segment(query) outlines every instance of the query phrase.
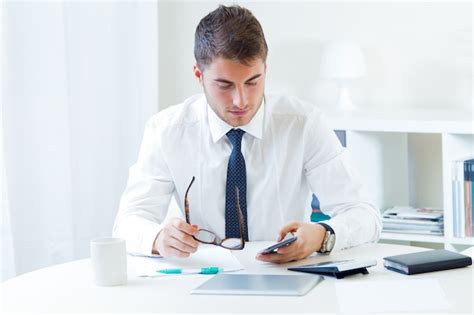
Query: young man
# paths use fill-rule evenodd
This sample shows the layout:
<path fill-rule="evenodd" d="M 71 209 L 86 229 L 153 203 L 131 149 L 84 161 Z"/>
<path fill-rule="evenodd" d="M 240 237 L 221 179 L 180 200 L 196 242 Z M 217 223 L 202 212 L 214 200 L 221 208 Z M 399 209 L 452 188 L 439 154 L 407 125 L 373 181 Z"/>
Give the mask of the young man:
<path fill-rule="evenodd" d="M 124 193 L 114 227 L 114 235 L 125 238 L 129 252 L 151 255 L 187 257 L 198 249 L 200 242 L 207 241 L 220 243 L 222 239 L 239 240 L 243 238 L 251 241 L 281 239 L 291 231 L 298 237 L 297 241 L 273 254 L 256 256 L 261 260 L 281 263 L 301 259 L 317 251 L 329 253 L 333 248 L 340 249 L 378 240 L 381 228 L 380 213 L 364 193 L 359 179 L 347 161 L 347 154 L 317 108 L 296 98 L 264 94 L 267 46 L 261 25 L 249 10 L 238 6 L 220 6 L 201 20 L 195 32 L 195 57 L 194 74 L 203 87 L 204 95 L 196 95 L 153 116 L 147 124 L 137 163 L 131 167 L 127 187 Z M 322 210 L 331 216 L 331 220 L 316 224 L 310 222 L 310 200 L 313 192 L 318 196 Z M 177 217 L 164 222 L 172 196 L 177 201 L 186 220 Z M 185 195 L 189 204 L 185 208 Z"/>

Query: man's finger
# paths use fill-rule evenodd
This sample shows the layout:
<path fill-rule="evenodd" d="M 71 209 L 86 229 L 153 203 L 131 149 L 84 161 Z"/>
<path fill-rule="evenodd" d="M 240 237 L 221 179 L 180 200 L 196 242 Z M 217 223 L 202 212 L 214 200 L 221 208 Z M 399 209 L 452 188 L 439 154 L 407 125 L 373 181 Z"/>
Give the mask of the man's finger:
<path fill-rule="evenodd" d="M 169 257 L 176 257 L 185 258 L 190 256 L 190 254 L 182 251 L 172 246 L 168 246 L 167 249 L 167 253 Z"/>
<path fill-rule="evenodd" d="M 172 246 L 170 246 L 169 242 L 167 242 L 160 251 L 160 255 L 161 255 L 164 257 L 188 257 L 190 253 L 186 253 Z M 167 238 L 170 240 L 171 238 L 172 237 Z"/>
<path fill-rule="evenodd" d="M 298 228 L 300 226 L 300 222 L 296 221 L 291 221 L 282 227 L 279 232 L 279 237 L 278 241 L 280 241 L 290 232 L 295 232 Z"/>
<path fill-rule="evenodd" d="M 170 236 L 178 240 L 179 240 L 189 246 L 195 248 L 197 248 L 199 244 L 199 242 L 195 240 L 192 236 L 176 228 L 170 230 Z"/>
<path fill-rule="evenodd" d="M 274 253 L 270 254 L 258 254 L 256 258 L 256 259 L 267 262 L 276 263 L 286 263 L 295 260 L 293 256 L 294 255 L 282 255 L 277 253 Z"/>
<path fill-rule="evenodd" d="M 183 252 L 188 253 L 192 253 L 196 252 L 197 248 L 189 245 L 185 243 L 180 240 L 173 237 L 170 237 L 168 244 L 168 245 L 173 247 Z"/>
<path fill-rule="evenodd" d="M 292 254 L 296 252 L 297 252 L 299 246 L 298 246 L 297 242 L 299 242 L 298 240 L 293 243 L 282 247 L 277 250 L 277 253 L 281 255 L 287 255 Z"/>
<path fill-rule="evenodd" d="M 172 225 L 179 230 L 185 233 L 191 235 L 195 235 L 193 234 L 197 233 L 197 226 L 193 226 L 185 222 L 184 220 L 176 218 L 172 221 Z"/>

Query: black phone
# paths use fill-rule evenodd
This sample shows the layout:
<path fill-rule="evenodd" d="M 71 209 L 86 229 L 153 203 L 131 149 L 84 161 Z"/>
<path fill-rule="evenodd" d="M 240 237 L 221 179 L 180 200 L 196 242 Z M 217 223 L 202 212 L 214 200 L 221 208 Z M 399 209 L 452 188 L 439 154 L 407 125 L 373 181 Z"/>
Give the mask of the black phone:
<path fill-rule="evenodd" d="M 261 254 L 267 254 L 274 253 L 280 248 L 288 245 L 296 241 L 298 237 L 291 234 L 287 234 L 283 240 L 275 244 L 264 249 L 259 252 Z"/>

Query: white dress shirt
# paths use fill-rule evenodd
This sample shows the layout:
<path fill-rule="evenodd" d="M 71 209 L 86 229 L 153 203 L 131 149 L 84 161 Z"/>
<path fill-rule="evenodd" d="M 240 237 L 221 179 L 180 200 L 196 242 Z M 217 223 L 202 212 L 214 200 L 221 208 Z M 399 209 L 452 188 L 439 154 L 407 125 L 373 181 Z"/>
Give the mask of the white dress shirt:
<path fill-rule="evenodd" d="M 245 131 L 241 147 L 246 164 L 248 233 L 250 241 L 265 240 L 276 240 L 280 227 L 293 220 L 310 222 L 312 191 L 317 195 L 323 212 L 333 217 L 326 222 L 336 233 L 336 250 L 378 240 L 382 224 L 379 210 L 371 203 L 355 170 L 350 164 L 345 150 L 317 107 L 295 98 L 278 95 L 266 95 L 265 100 L 249 124 L 239 127 Z M 227 166 L 232 147 L 226 135 L 232 127 L 220 119 L 209 106 L 204 95 L 200 94 L 189 98 L 181 104 L 166 109 L 154 115 L 147 123 L 137 162 L 130 169 L 128 183 L 121 200 L 118 214 L 114 226 L 114 235 L 126 239 L 128 252 L 150 255 L 155 238 L 163 226 L 173 196 L 179 208 L 174 214 L 184 218 L 184 193 L 194 175 L 196 179 L 189 193 L 191 223 L 215 232 L 219 237 L 225 237 L 225 199 Z"/>

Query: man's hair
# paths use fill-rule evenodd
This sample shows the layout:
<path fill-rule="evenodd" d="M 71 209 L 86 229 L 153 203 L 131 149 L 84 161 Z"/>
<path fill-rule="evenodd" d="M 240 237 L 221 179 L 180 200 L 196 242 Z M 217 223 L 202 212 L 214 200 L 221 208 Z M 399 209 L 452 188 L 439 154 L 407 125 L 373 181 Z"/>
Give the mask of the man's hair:
<path fill-rule="evenodd" d="M 211 12 L 200 21 L 196 29 L 195 38 L 194 54 L 197 62 L 201 70 L 212 62 L 215 57 L 222 57 L 226 59 L 234 60 L 246 65 L 249 65 L 251 61 L 260 58 L 265 62 L 267 57 L 268 49 L 265 39 L 263 30 L 259 22 L 255 17 L 250 10 L 236 5 L 230 6 L 220 5 L 218 8 Z"/>

